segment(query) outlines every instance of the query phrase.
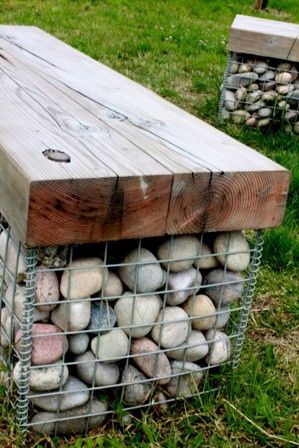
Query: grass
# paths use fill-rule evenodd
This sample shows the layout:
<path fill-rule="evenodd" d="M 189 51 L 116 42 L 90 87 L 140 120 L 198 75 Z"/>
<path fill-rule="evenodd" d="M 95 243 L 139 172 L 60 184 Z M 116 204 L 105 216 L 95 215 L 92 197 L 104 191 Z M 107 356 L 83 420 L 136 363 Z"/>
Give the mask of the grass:
<path fill-rule="evenodd" d="M 266 232 L 263 265 L 258 284 L 257 294 L 240 365 L 235 375 L 220 376 L 222 389 L 216 396 L 199 399 L 173 407 L 159 418 L 151 413 L 136 416 L 130 425 L 123 427 L 114 422 L 88 438 L 78 438 L 66 441 L 58 438 L 40 439 L 34 435 L 27 443 L 27 447 L 67 447 L 80 448 L 103 447 L 207 447 L 215 448 L 286 447 L 298 446 L 298 341 L 299 337 L 298 278 L 295 274 L 299 256 L 298 218 L 299 201 L 297 197 L 299 189 L 299 139 L 282 131 L 261 133 L 254 130 L 225 126 L 224 130 L 241 141 L 257 149 L 292 171 L 292 181 L 284 224 L 279 228 Z M 227 58 L 226 47 L 230 25 L 236 13 L 254 15 L 251 0 L 228 1 L 178 0 L 157 1 L 153 0 L 0 0 L 0 22 L 5 23 L 25 24 L 39 26 L 73 46 L 139 82 L 202 119 L 216 125 L 219 90 Z M 299 23 L 298 0 L 270 0 L 270 12 L 258 14 L 263 17 Z M 8 448 L 18 446 L 18 441 L 13 433 L 14 415 L 8 411 L 3 398 L 0 444 Z"/>

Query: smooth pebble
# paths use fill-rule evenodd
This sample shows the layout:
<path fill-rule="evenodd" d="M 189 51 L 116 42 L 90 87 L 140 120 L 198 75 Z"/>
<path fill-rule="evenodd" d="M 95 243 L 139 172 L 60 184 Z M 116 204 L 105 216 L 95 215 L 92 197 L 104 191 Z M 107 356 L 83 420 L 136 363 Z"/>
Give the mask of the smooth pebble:
<path fill-rule="evenodd" d="M 199 253 L 200 247 L 200 243 L 198 239 L 194 236 L 186 235 L 181 236 L 175 236 L 169 239 L 160 245 L 158 249 L 158 257 L 164 267 L 167 271 L 168 265 L 171 272 L 178 272 L 182 271 L 191 267 Z M 167 262 L 162 260 L 166 260 L 168 259 L 174 259 L 174 261 Z"/>
<path fill-rule="evenodd" d="M 183 343 L 187 339 L 190 327 L 190 322 L 187 314 L 182 308 L 175 306 L 168 306 L 158 314 L 157 322 L 166 322 L 156 324 L 153 329 L 151 335 L 154 341 L 158 344 L 165 348 L 172 348 L 177 346 Z"/>

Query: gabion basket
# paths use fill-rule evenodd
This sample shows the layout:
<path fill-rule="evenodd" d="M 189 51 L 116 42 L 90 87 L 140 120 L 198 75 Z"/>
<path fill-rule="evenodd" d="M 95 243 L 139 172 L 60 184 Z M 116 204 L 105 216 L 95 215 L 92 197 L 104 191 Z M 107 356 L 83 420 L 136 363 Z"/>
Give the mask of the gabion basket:
<path fill-rule="evenodd" d="M 292 133 L 299 134 L 299 92 L 298 63 L 241 53 L 230 52 L 221 92 L 218 118 L 220 122 L 228 122 L 260 129 L 272 126 L 279 127 L 283 126 Z"/>
<path fill-rule="evenodd" d="M 2 219 L 0 239 L 1 278 L 1 355 L 3 366 L 2 376 L 8 389 L 10 402 L 15 406 L 18 425 L 24 432 L 29 428 L 39 433 L 65 434 L 86 433 L 111 418 L 120 409 L 127 414 L 153 406 L 159 410 L 165 403 L 215 391 L 215 382 L 211 383 L 213 372 L 226 365 L 234 368 L 238 365 L 261 258 L 263 237 L 262 231 L 236 232 L 173 236 L 76 246 L 40 248 L 26 251 L 15 237 L 10 227 Z"/>

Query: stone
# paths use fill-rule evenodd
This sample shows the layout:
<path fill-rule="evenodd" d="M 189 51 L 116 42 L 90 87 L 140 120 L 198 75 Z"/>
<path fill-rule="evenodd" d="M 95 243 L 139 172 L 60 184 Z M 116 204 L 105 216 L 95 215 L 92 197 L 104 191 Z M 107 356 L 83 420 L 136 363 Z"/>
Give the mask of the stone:
<path fill-rule="evenodd" d="M 289 122 L 295 122 L 298 116 L 298 112 L 293 110 L 288 110 L 290 111 L 287 111 L 285 115 L 285 119 Z"/>
<path fill-rule="evenodd" d="M 2 347 L 9 347 L 14 339 L 15 327 L 16 326 L 13 317 L 9 311 L 6 307 L 3 307 L 0 311 L 0 321 L 1 325 L 0 338 L 0 343 Z"/>
<path fill-rule="evenodd" d="M 64 268 L 67 264 L 68 246 L 49 246 L 45 247 L 37 247 L 37 258 L 39 262 L 43 265 L 47 266 L 49 268 Z"/>
<path fill-rule="evenodd" d="M 297 108 L 299 104 L 299 88 L 296 88 L 291 92 L 287 94 L 287 101 L 288 101 L 290 105 L 295 106 Z"/>
<path fill-rule="evenodd" d="M 107 404 L 95 398 L 91 401 L 91 405 L 89 402 L 81 406 L 65 411 L 60 412 L 59 416 L 54 412 L 39 412 L 35 414 L 31 421 L 32 425 L 31 427 L 33 431 L 41 435 L 55 433 L 59 435 L 70 435 L 84 433 L 87 426 L 89 430 L 91 430 L 102 424 L 106 418 Z M 96 414 L 88 418 L 83 416 L 90 414 Z M 77 416 L 79 417 L 66 420 L 63 419 Z"/>
<path fill-rule="evenodd" d="M 261 108 L 258 112 L 258 116 L 262 118 L 267 118 L 271 116 L 272 112 L 270 108 Z"/>
<path fill-rule="evenodd" d="M 245 87 L 255 82 L 258 78 L 258 74 L 253 72 L 249 72 L 245 73 L 241 73 L 235 74 L 228 76 L 226 86 L 228 88 L 234 88 Z"/>
<path fill-rule="evenodd" d="M 206 358 L 206 362 L 210 365 L 222 364 L 229 359 L 231 352 L 231 345 L 230 340 L 227 335 L 223 332 L 219 330 L 209 330 L 206 334 L 206 339 L 209 343 L 209 352 Z M 213 340 L 215 342 L 209 342 Z"/>
<path fill-rule="evenodd" d="M 191 267 L 183 271 L 174 273 L 169 273 L 168 286 L 168 290 L 177 290 L 167 294 L 166 300 L 168 305 L 172 305 L 174 306 L 182 303 L 190 296 L 197 293 L 200 287 L 202 280 L 202 276 L 200 272 L 192 267 Z"/>
<path fill-rule="evenodd" d="M 235 96 L 237 100 L 238 101 L 245 101 L 247 94 L 247 89 L 245 87 L 241 87 L 235 92 Z"/>
<path fill-rule="evenodd" d="M 63 331 L 80 331 L 84 329 L 88 326 L 90 320 L 91 310 L 91 304 L 89 300 L 85 300 L 81 302 L 76 302 L 72 303 L 71 301 L 61 303 L 61 304 L 51 312 L 51 321 L 58 327 Z"/>
<path fill-rule="evenodd" d="M 94 294 L 100 291 L 105 270 L 102 266 L 103 262 L 100 258 L 91 257 L 89 258 L 84 258 L 78 259 L 67 265 L 67 270 L 64 271 L 61 278 L 60 289 L 62 295 L 67 299 L 72 299 L 77 300 L 89 297 Z"/>
<path fill-rule="evenodd" d="M 88 351 L 83 354 L 76 357 L 75 360 L 78 377 L 83 381 L 88 384 L 93 384 L 96 386 L 107 386 L 117 384 L 119 377 L 120 373 L 119 368 L 116 364 L 104 364 L 97 361 L 95 355 L 90 351 Z"/>
<path fill-rule="evenodd" d="M 251 84 L 250 84 L 247 89 L 249 92 L 253 92 L 259 90 L 259 85 L 255 83 Z"/>
<path fill-rule="evenodd" d="M 238 272 L 244 270 L 248 267 L 250 260 L 250 252 L 248 243 L 245 237 L 242 232 L 236 231 L 226 232 L 219 233 L 216 237 L 214 241 L 214 252 L 219 262 L 229 270 L 236 271 Z M 225 252 L 229 252 L 229 254 L 225 254 Z"/>
<path fill-rule="evenodd" d="M 150 332 L 157 318 L 162 305 L 162 301 L 160 297 L 156 295 L 134 296 L 129 293 L 125 293 L 116 303 L 114 309 L 116 316 L 118 326 L 121 327 L 126 334 L 135 338 L 139 338 L 144 336 Z M 133 328 L 129 328 L 130 326 L 134 326 Z"/>
<path fill-rule="evenodd" d="M 25 259 L 21 253 L 19 255 L 18 247 L 13 241 L 10 234 L 4 229 L 0 235 L 0 258 L 6 263 L 6 267 L 12 274 L 17 273 L 17 280 L 22 281 L 24 277 L 27 266 L 26 265 Z M 7 254 L 6 251 L 6 245 L 7 247 Z M 8 239 L 8 244 L 6 243 Z"/>
<path fill-rule="evenodd" d="M 251 117 L 247 119 L 245 123 L 247 125 L 251 127 L 255 127 L 257 125 L 257 121 L 258 121 L 256 117 Z"/>
<path fill-rule="evenodd" d="M 263 101 L 267 102 L 271 102 L 275 101 L 278 95 L 274 90 L 269 90 L 271 91 L 264 92 L 261 97 Z"/>
<path fill-rule="evenodd" d="M 202 294 L 192 297 L 190 297 L 184 305 L 184 309 L 190 318 L 192 317 L 191 323 L 193 328 L 197 330 L 206 330 L 214 327 L 216 320 L 216 310 L 214 305 L 211 299 L 207 295 Z"/>
<path fill-rule="evenodd" d="M 163 275 L 161 267 L 156 257 L 148 250 L 144 248 L 136 248 L 125 257 L 122 263 L 133 263 L 133 265 L 121 266 L 119 270 L 119 274 L 122 280 L 131 291 L 143 293 L 148 292 L 153 292 L 159 288 L 163 279 Z M 138 263 L 138 266 L 135 264 Z"/>
<path fill-rule="evenodd" d="M 284 101 L 280 101 L 277 106 L 279 106 L 277 107 L 284 110 L 288 110 L 290 107 L 290 105 L 286 102 L 288 101 L 282 100 Z"/>
<path fill-rule="evenodd" d="M 195 236 L 187 235 L 181 236 L 175 236 L 167 240 L 159 246 L 157 253 L 158 253 L 158 258 L 161 262 L 162 266 L 167 270 L 169 264 L 169 270 L 172 272 L 178 272 L 182 271 L 191 267 L 199 253 L 200 248 L 200 244 L 199 240 Z M 173 259 L 173 261 L 168 262 L 162 260 L 167 260 L 169 259 Z"/>
<path fill-rule="evenodd" d="M 159 348 L 154 342 L 147 338 L 143 337 L 144 338 L 136 339 L 132 342 L 131 349 L 132 359 L 136 365 L 147 377 L 154 378 L 157 380 L 157 383 L 163 385 L 169 382 L 171 373 L 171 369 L 169 361 L 165 353 L 161 352 L 158 354 Z"/>
<path fill-rule="evenodd" d="M 256 102 L 261 97 L 262 93 L 261 89 L 256 91 L 252 92 L 247 95 L 246 98 L 246 103 L 248 104 L 252 104 Z"/>
<path fill-rule="evenodd" d="M 47 367 L 40 367 L 30 368 L 29 387 L 34 390 L 39 391 L 51 391 L 57 389 L 61 386 L 65 384 L 69 376 L 68 367 L 60 362 Z M 15 366 L 13 372 L 13 379 L 17 385 L 22 384 L 20 383 L 21 377 L 21 361 L 18 361 Z"/>
<path fill-rule="evenodd" d="M 292 75 L 290 73 L 286 72 L 280 72 L 282 73 L 278 73 L 275 77 L 275 81 L 279 84 L 290 84 L 292 80 Z"/>
<path fill-rule="evenodd" d="M 258 61 L 253 68 L 253 70 L 256 74 L 260 75 L 265 73 L 268 69 L 268 64 L 266 62 L 262 61 Z"/>
<path fill-rule="evenodd" d="M 249 105 L 246 105 L 245 107 L 246 111 L 250 112 L 254 112 L 260 109 L 261 108 L 266 106 L 266 103 L 264 101 L 260 100 L 259 100 L 254 103 Z"/>
<path fill-rule="evenodd" d="M 12 282 L 8 287 L 4 299 L 4 301 L 7 306 L 9 310 L 10 314 L 15 315 L 22 323 L 23 319 L 23 316 L 26 298 L 25 300 L 25 288 L 18 285 L 16 285 Z M 33 314 L 33 322 L 42 321 L 47 322 L 49 318 L 49 311 L 41 311 L 36 307 L 34 307 Z"/>
<path fill-rule="evenodd" d="M 236 124 L 240 124 L 245 122 L 250 116 L 251 115 L 247 112 L 243 110 L 237 110 L 232 113 L 232 121 Z"/>
<path fill-rule="evenodd" d="M 293 84 L 289 84 L 283 85 L 283 84 L 281 85 L 277 85 L 276 90 L 278 94 L 282 95 L 286 95 L 294 90 L 294 86 Z"/>
<path fill-rule="evenodd" d="M 117 275 L 114 272 L 110 271 L 106 271 L 107 273 L 108 274 L 104 276 L 104 279 L 102 289 L 102 296 L 103 298 L 108 297 L 114 297 L 121 296 L 123 292 L 123 285 L 121 281 Z"/>
<path fill-rule="evenodd" d="M 230 318 L 231 311 L 229 305 L 225 305 L 227 306 L 222 307 L 217 310 L 216 321 L 216 323 L 215 328 L 217 329 L 225 327 L 225 326 L 228 322 Z"/>
<path fill-rule="evenodd" d="M 238 103 L 236 99 L 235 95 L 232 91 L 228 90 L 225 90 L 224 93 L 224 106 L 227 111 L 233 111 L 238 107 Z"/>
<path fill-rule="evenodd" d="M 192 362 L 197 361 L 203 358 L 207 355 L 209 348 L 206 340 L 202 332 L 196 330 L 192 330 L 190 335 L 186 341 L 174 350 L 171 350 L 167 352 L 168 357 L 180 361 L 185 361 Z"/>
<path fill-rule="evenodd" d="M 116 328 L 104 334 L 100 334 L 96 337 L 92 339 L 91 344 L 91 349 L 93 353 L 100 362 L 107 363 L 116 362 L 128 355 L 130 347 L 129 340 L 126 334 L 123 330 Z"/>
<path fill-rule="evenodd" d="M 268 70 L 266 71 L 260 76 L 259 77 L 259 81 L 261 81 L 265 82 L 273 80 L 275 77 L 275 72 L 272 70 Z"/>
<path fill-rule="evenodd" d="M 291 76 L 292 78 L 292 82 L 295 82 L 297 80 L 298 76 L 298 71 L 295 66 L 292 66 L 291 70 L 290 71 Z"/>
<path fill-rule="evenodd" d="M 276 82 L 274 81 L 267 81 L 269 82 L 264 82 L 260 83 L 260 89 L 264 92 L 265 92 L 276 89 Z"/>
<path fill-rule="evenodd" d="M 239 66 L 238 62 L 231 62 L 229 69 L 229 73 L 232 74 L 234 74 L 238 72 Z"/>
<path fill-rule="evenodd" d="M 295 123 L 293 129 L 295 134 L 299 134 L 299 121 Z"/>
<path fill-rule="evenodd" d="M 270 124 L 271 120 L 270 118 L 265 118 L 258 120 L 257 127 L 260 128 L 268 126 Z"/>
<path fill-rule="evenodd" d="M 128 384 L 124 386 L 124 393 L 123 400 L 125 404 L 130 405 L 139 405 L 144 403 L 149 398 L 153 383 L 147 379 L 147 377 L 133 366 L 129 364 L 125 368 L 122 375 L 121 383 Z"/>
<path fill-rule="evenodd" d="M 251 65 L 246 63 L 242 63 L 241 65 L 240 63 L 239 69 L 239 73 L 244 73 L 252 71 L 252 67 Z"/>
<path fill-rule="evenodd" d="M 208 273 L 204 278 L 203 284 L 207 286 L 205 289 L 205 294 L 209 296 L 217 306 L 220 304 L 220 306 L 224 306 L 235 301 L 241 297 L 244 287 L 244 281 L 241 276 L 240 272 L 225 271 L 221 269 L 217 269 Z M 210 285 L 215 285 L 213 286 L 208 286 Z"/>
<path fill-rule="evenodd" d="M 31 356 L 32 364 L 37 365 L 42 365 L 55 363 L 57 361 L 62 357 L 67 347 L 67 341 L 66 337 L 56 325 L 36 323 L 32 325 L 32 354 Z M 16 334 L 15 339 L 16 349 L 19 353 L 21 346 L 22 330 L 20 329 Z"/>
<path fill-rule="evenodd" d="M 224 107 L 221 112 L 222 119 L 225 121 L 229 121 L 231 116 L 230 112 L 228 112 Z"/>
<path fill-rule="evenodd" d="M 69 351 L 74 354 L 77 355 L 83 354 L 87 350 L 89 343 L 89 337 L 87 333 L 77 333 L 79 334 L 74 334 L 69 336 L 68 338 L 69 342 Z"/>
<path fill-rule="evenodd" d="M 75 377 L 69 376 L 68 380 L 64 384 L 61 389 L 56 389 L 57 395 L 49 395 L 49 392 L 44 392 L 42 396 L 36 397 L 28 395 L 32 403 L 32 404 L 43 410 L 53 412 L 59 411 L 63 411 L 77 407 L 81 406 L 87 402 L 89 398 L 89 391 L 86 385 L 81 381 Z"/>
<path fill-rule="evenodd" d="M 59 284 L 57 275 L 55 271 L 49 271 L 45 265 L 41 265 L 37 267 L 36 278 L 36 282 L 35 297 L 37 304 L 37 309 L 41 311 L 48 311 L 52 310 L 56 307 L 60 297 Z"/>
<path fill-rule="evenodd" d="M 213 254 L 211 249 L 207 243 L 203 242 L 202 243 L 198 254 L 198 258 L 195 261 L 193 265 L 197 270 L 200 269 L 210 269 L 214 268 L 218 266 L 218 262 L 216 258 Z"/>
<path fill-rule="evenodd" d="M 160 415 L 163 415 L 168 413 L 169 409 L 166 396 L 163 392 L 159 391 L 158 391 L 154 394 L 152 402 L 153 410 Z"/>
<path fill-rule="evenodd" d="M 161 310 L 157 318 L 157 322 L 164 322 L 155 325 L 152 331 L 151 335 L 153 340 L 164 348 L 171 348 L 176 347 L 184 342 L 187 338 L 189 333 L 190 327 L 190 322 L 187 314 L 182 308 L 175 306 L 169 306 Z"/>
<path fill-rule="evenodd" d="M 166 387 L 169 394 L 173 397 L 182 397 L 187 398 L 197 393 L 198 393 L 198 386 L 203 376 L 202 368 L 198 365 L 190 362 L 172 361 L 171 363 L 172 371 L 172 375 L 174 375 L 169 382 Z"/>
<path fill-rule="evenodd" d="M 112 307 L 110 307 L 107 301 L 103 300 L 101 301 L 96 301 L 91 304 L 91 315 L 90 322 L 88 326 L 88 329 L 95 333 L 107 331 L 113 328 L 116 322 L 116 315 Z"/>
<path fill-rule="evenodd" d="M 292 66 L 291 63 L 287 62 L 281 62 L 283 63 L 279 63 L 277 67 L 277 71 L 283 72 L 291 70 Z"/>

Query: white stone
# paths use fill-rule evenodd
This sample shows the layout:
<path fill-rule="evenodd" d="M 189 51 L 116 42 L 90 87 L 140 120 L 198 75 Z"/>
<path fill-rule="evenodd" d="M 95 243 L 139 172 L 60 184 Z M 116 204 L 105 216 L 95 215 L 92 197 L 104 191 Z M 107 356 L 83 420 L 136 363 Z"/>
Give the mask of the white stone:
<path fill-rule="evenodd" d="M 190 296 L 197 293 L 202 281 L 202 277 L 201 273 L 192 267 L 180 272 L 174 273 L 169 273 L 168 288 L 170 290 L 177 290 L 167 294 L 167 305 L 177 305 L 182 303 Z"/>
<path fill-rule="evenodd" d="M 216 312 L 218 313 L 216 317 L 216 324 L 215 328 L 220 329 L 218 328 L 223 328 L 228 322 L 229 321 L 231 312 L 230 309 L 229 305 L 222 307 Z"/>
<path fill-rule="evenodd" d="M 69 435 L 83 433 L 85 432 L 87 425 L 90 431 L 91 430 L 102 424 L 106 418 L 107 404 L 95 398 L 91 401 L 91 405 L 89 402 L 81 406 L 65 411 L 59 413 L 59 419 L 56 412 L 39 412 L 35 414 L 31 421 L 32 425 L 32 430 L 41 435 L 55 433 L 63 435 Z M 95 414 L 91 417 L 85 419 L 84 416 L 90 414 Z M 78 418 L 72 419 L 67 419 L 70 417 L 74 417 L 78 415 Z M 57 423 L 54 422 L 58 419 Z"/>
<path fill-rule="evenodd" d="M 98 360 L 104 363 L 108 363 L 115 362 L 127 356 L 129 352 L 129 346 L 130 348 L 129 340 L 126 334 L 123 330 L 116 328 L 104 334 L 100 334 L 96 337 L 92 339 L 91 344 L 91 350 Z"/>
<path fill-rule="evenodd" d="M 69 375 L 69 377 L 65 384 L 62 386 L 61 391 L 59 389 L 55 391 L 58 394 L 54 395 L 48 393 L 50 392 L 44 392 L 42 396 L 36 397 L 28 396 L 33 404 L 34 405 L 43 410 L 53 412 L 58 411 L 63 411 L 77 407 L 81 406 L 87 402 L 89 398 L 89 391 L 86 385 L 81 381 L 75 377 Z M 31 394 L 34 394 L 33 390 Z"/>
<path fill-rule="evenodd" d="M 207 355 L 209 348 L 206 340 L 202 332 L 196 330 L 192 330 L 191 334 L 183 344 L 175 349 L 167 352 L 168 357 L 180 361 L 185 361 L 192 362 L 197 361 L 203 358 Z"/>
<path fill-rule="evenodd" d="M 13 314 L 22 322 L 25 303 L 25 288 L 18 285 L 17 284 L 15 289 L 13 282 L 8 286 L 4 299 L 5 304 L 9 307 L 10 313 Z M 42 311 L 35 307 L 34 306 L 33 317 L 33 322 L 37 322 L 39 321 L 43 322 L 47 322 L 49 317 L 49 311 Z"/>
<path fill-rule="evenodd" d="M 275 77 L 275 81 L 279 84 L 288 84 L 292 82 L 292 77 L 291 73 L 285 72 L 280 72 L 282 73 L 278 73 Z"/>
<path fill-rule="evenodd" d="M 206 334 L 206 339 L 209 343 L 209 353 L 206 358 L 206 362 L 211 365 L 214 365 L 223 363 L 229 359 L 231 352 L 231 345 L 230 340 L 227 335 L 223 332 L 219 330 L 215 330 L 211 329 Z M 213 340 L 215 342 L 209 342 Z"/>
<path fill-rule="evenodd" d="M 60 295 L 59 288 L 59 283 L 57 275 L 55 271 L 49 271 L 47 267 L 43 265 L 39 265 L 37 269 L 36 276 L 36 282 L 35 297 L 38 304 L 37 309 L 41 311 L 48 311 L 52 310 L 56 307 L 59 300 Z"/>
<path fill-rule="evenodd" d="M 125 333 L 135 338 L 144 336 L 150 332 L 157 318 L 162 305 L 162 301 L 160 297 L 156 295 L 140 296 L 134 296 L 129 293 L 125 293 L 116 303 L 114 309 L 116 316 L 118 326 L 122 328 Z M 127 328 L 134 325 L 134 328 Z"/>
<path fill-rule="evenodd" d="M 229 270 L 234 271 L 241 271 L 247 268 L 249 264 L 250 260 L 250 254 L 248 242 L 242 232 L 236 231 L 226 232 L 218 234 L 215 239 L 214 244 L 214 252 L 220 254 L 217 257 L 218 261 Z M 229 252 L 229 255 L 221 254 L 221 253 Z"/>
<path fill-rule="evenodd" d="M 210 269 L 214 268 L 218 266 L 218 262 L 215 256 L 213 255 L 211 250 L 207 243 L 203 242 L 202 243 L 198 254 L 199 258 L 195 260 L 194 264 L 192 265 L 197 269 Z"/>
<path fill-rule="evenodd" d="M 66 270 L 63 272 L 60 285 L 60 289 L 61 293 L 65 298 L 77 300 L 88 297 L 100 291 L 102 284 L 103 277 L 106 268 L 102 267 L 103 262 L 100 258 L 92 257 L 90 258 L 84 258 L 78 259 L 67 265 Z"/>
<path fill-rule="evenodd" d="M 30 368 L 30 373 L 29 388 L 38 391 L 50 391 L 58 388 L 62 385 L 64 385 L 68 378 L 69 374 L 68 368 L 66 365 L 62 365 L 62 361 L 60 361 L 48 367 L 39 366 L 35 366 Z M 15 366 L 13 372 L 13 378 L 17 385 L 20 383 L 21 373 L 21 361 L 18 361 Z"/>
<path fill-rule="evenodd" d="M 17 279 L 22 280 L 24 276 L 26 269 L 26 263 L 24 258 L 22 254 L 19 254 L 18 248 L 15 245 L 11 237 L 12 236 L 8 237 L 8 233 L 4 229 L 0 235 L 0 257 L 5 263 L 8 270 L 13 274 L 17 271 Z M 6 246 L 7 248 L 7 255 L 6 252 Z M 6 254 L 6 260 L 4 259 Z M 8 244 L 6 243 L 8 239 Z"/>
<path fill-rule="evenodd" d="M 123 291 L 123 285 L 121 281 L 117 275 L 113 272 L 107 270 L 104 276 L 102 290 L 102 297 L 113 297 L 122 295 Z"/>
<path fill-rule="evenodd" d="M 2 347 L 6 347 L 10 346 L 14 339 L 14 335 L 16 330 L 16 326 L 13 317 L 9 311 L 6 307 L 3 307 L 0 311 L 1 332 L 0 333 L 0 342 Z"/>
<path fill-rule="evenodd" d="M 216 320 L 216 309 L 212 301 L 208 296 L 203 294 L 198 295 L 193 297 L 190 297 L 184 305 L 184 309 L 190 318 L 192 316 L 192 327 L 197 330 L 206 330 L 214 327 Z"/>
<path fill-rule="evenodd" d="M 197 393 L 198 393 L 198 386 L 203 376 L 202 368 L 196 364 L 190 362 L 172 361 L 171 363 L 172 371 L 172 375 L 176 375 L 171 378 L 171 379 L 166 388 L 169 394 L 173 397 L 178 397 L 176 396 L 187 398 Z"/>
<path fill-rule="evenodd" d="M 77 355 L 83 354 L 87 349 L 89 344 L 89 337 L 87 333 L 77 333 L 79 334 L 74 334 L 69 336 L 68 338 L 69 342 L 69 351 L 74 354 Z"/>
<path fill-rule="evenodd" d="M 175 236 L 169 239 L 160 245 L 157 253 L 163 267 L 167 270 L 169 264 L 169 270 L 173 272 L 178 272 L 182 271 L 191 267 L 199 253 L 200 249 L 200 243 L 198 239 L 194 236 L 187 235 L 183 236 Z M 170 262 L 164 261 L 162 260 L 174 259 Z"/>
<path fill-rule="evenodd" d="M 137 248 L 128 254 L 123 261 L 123 263 L 133 263 L 132 265 L 120 266 L 119 273 L 122 280 L 131 291 L 143 293 L 148 292 L 153 292 L 159 288 L 163 279 L 163 273 L 157 258 L 148 250 L 144 248 Z"/>
<path fill-rule="evenodd" d="M 97 386 L 107 386 L 117 384 L 120 375 L 119 368 L 116 364 L 104 364 L 97 361 L 96 358 L 91 351 L 88 351 L 83 354 L 76 357 L 75 360 L 78 377 L 83 381 L 88 384 L 93 384 Z"/>
<path fill-rule="evenodd" d="M 176 347 L 183 343 L 187 339 L 190 326 L 190 322 L 187 314 L 182 308 L 174 306 L 170 306 L 160 311 L 156 322 L 165 322 L 160 324 L 156 324 L 153 329 L 151 334 L 154 341 L 158 344 L 165 348 L 171 348 Z"/>
<path fill-rule="evenodd" d="M 76 302 L 72 303 L 71 301 L 61 303 L 60 305 L 51 312 L 51 321 L 63 331 L 80 331 L 84 329 L 88 326 L 90 320 L 91 308 L 91 301 L 87 299 L 81 302 Z"/>

